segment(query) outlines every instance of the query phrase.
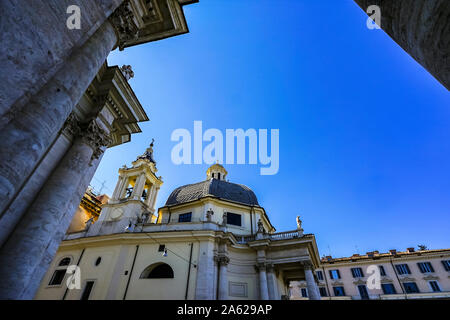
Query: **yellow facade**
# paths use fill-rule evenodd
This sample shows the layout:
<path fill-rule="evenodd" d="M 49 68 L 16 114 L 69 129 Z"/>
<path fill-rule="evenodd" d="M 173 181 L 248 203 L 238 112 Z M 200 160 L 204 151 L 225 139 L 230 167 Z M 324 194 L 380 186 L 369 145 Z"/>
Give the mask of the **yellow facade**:
<path fill-rule="evenodd" d="M 310 278 L 311 270 L 319 265 L 318 251 L 313 234 L 303 234 L 303 228 L 286 232 L 276 233 L 263 207 L 259 205 L 252 191 L 243 185 L 232 184 L 224 180 L 227 172 L 219 163 L 208 169 L 207 178 L 199 187 L 216 186 L 208 192 L 191 201 L 190 184 L 173 194 L 186 193 L 186 197 L 172 203 L 170 197 L 165 205 L 156 212 L 151 206 L 162 182 L 155 174 L 156 168 L 152 155 L 152 145 L 143 156 L 138 157 L 131 168 L 124 167 L 119 170 L 120 178 L 112 198 L 103 207 L 99 219 L 93 224 L 75 232 L 68 233 L 41 284 L 36 299 L 174 299 L 276 299 L 287 298 L 289 282 L 296 279 L 309 279 L 311 294 L 316 294 Z M 79 271 L 79 286 L 69 288 L 75 274 L 68 271 L 62 278 L 61 270 L 70 270 L 68 266 L 77 266 Z M 140 197 L 145 185 L 149 187 L 146 195 L 154 194 L 154 198 Z M 228 188 L 222 196 L 211 191 Z M 63 266 L 58 265 L 63 261 L 68 262 Z"/>

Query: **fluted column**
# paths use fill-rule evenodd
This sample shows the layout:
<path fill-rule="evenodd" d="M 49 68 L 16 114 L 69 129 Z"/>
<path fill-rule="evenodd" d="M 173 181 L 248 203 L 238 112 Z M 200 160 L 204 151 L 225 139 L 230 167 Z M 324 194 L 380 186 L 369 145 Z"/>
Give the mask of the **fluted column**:
<path fill-rule="evenodd" d="M 273 264 L 269 264 L 268 266 L 267 264 L 267 279 L 268 287 L 269 299 L 272 300 L 276 300 L 280 299 L 278 292 L 278 288 L 276 279 L 275 272 Z"/>
<path fill-rule="evenodd" d="M 74 203 L 79 203 L 81 197 L 79 188 L 85 174 L 94 163 L 102 154 L 105 145 L 109 144 L 109 139 L 93 119 L 74 140 L 73 144 L 45 184 L 25 215 L 0 251 L 0 299 L 32 299 L 36 290 L 68 227 L 75 210 Z"/>
<path fill-rule="evenodd" d="M 259 274 L 260 290 L 260 300 L 268 300 L 269 298 L 267 281 L 266 268 L 266 264 L 264 263 L 258 263 L 257 266 Z"/>
<path fill-rule="evenodd" d="M 59 70 L 21 109 L 16 111 L 13 117 L 3 124 L 0 134 L 0 216 L 14 200 L 48 150 L 57 137 L 65 121 L 81 98 L 84 93 L 113 48 L 117 45 L 123 49 L 124 44 L 127 40 L 136 38 L 139 30 L 135 26 L 133 14 L 130 9 L 129 1 L 124 1 L 81 47 L 74 48 L 72 55 L 65 60 L 63 65 Z M 0 231 L 9 235 L 13 230 L 15 225 Z"/>
<path fill-rule="evenodd" d="M 228 298 L 228 275 L 227 266 L 229 262 L 229 258 L 225 256 L 222 256 L 218 258 L 219 268 L 219 277 L 218 300 L 227 300 Z"/>
<path fill-rule="evenodd" d="M 17 116 L 4 126 L 0 132 L 0 195 L 0 213 L 12 201 L 23 184 L 28 178 L 55 138 L 74 107 L 78 102 L 104 62 L 117 40 L 114 29 L 110 23 L 106 21 L 92 36 L 71 58 L 67 60 L 61 70 L 25 105 Z"/>
<path fill-rule="evenodd" d="M 25 186 L 20 191 L 17 196 L 0 215 L 0 248 L 8 239 L 9 235 L 13 232 L 15 227 L 25 214 L 28 208 L 45 183 L 57 166 L 60 161 L 71 146 L 73 138 L 73 132 L 72 128 L 74 124 L 78 126 L 75 115 L 71 114 L 68 118 L 61 132 L 58 136 L 55 142 L 47 152 L 42 162 L 38 165 L 30 178 L 26 182 Z"/>
<path fill-rule="evenodd" d="M 320 294 L 319 289 L 313 275 L 312 267 L 313 267 L 311 263 L 305 262 L 307 263 L 303 263 L 304 270 L 306 283 L 307 283 L 307 287 L 308 295 L 310 300 L 320 300 Z"/>

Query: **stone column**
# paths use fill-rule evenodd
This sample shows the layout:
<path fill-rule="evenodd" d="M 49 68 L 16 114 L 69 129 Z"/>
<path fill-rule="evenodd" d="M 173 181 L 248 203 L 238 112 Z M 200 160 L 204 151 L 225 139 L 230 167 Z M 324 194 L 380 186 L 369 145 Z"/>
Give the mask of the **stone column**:
<path fill-rule="evenodd" d="M 73 131 L 72 127 L 75 126 L 78 128 L 78 123 L 74 114 L 71 114 L 65 124 L 62 131 L 58 136 L 54 144 L 49 149 L 44 158 L 35 169 L 32 175 L 26 182 L 13 201 L 5 209 L 0 215 L 0 248 L 6 242 L 9 236 L 14 230 L 15 227 L 26 213 L 28 208 L 59 163 L 71 146 L 73 139 Z"/>
<path fill-rule="evenodd" d="M 149 186 L 148 191 L 147 200 L 146 198 L 145 204 L 151 208 L 152 200 L 156 191 L 155 189 L 157 188 L 153 184 Z"/>
<path fill-rule="evenodd" d="M 278 292 L 278 287 L 276 279 L 275 272 L 273 264 L 269 264 L 268 266 L 267 264 L 267 279 L 268 287 L 269 299 L 272 300 L 279 300 L 280 298 Z"/>
<path fill-rule="evenodd" d="M 131 198 L 135 200 L 140 200 L 142 195 L 143 190 L 145 185 L 146 177 L 145 178 L 145 173 L 141 173 L 136 179 L 136 181 L 133 189 L 133 193 L 131 197 Z"/>
<path fill-rule="evenodd" d="M 313 267 L 311 263 L 303 263 L 304 270 L 307 287 L 308 295 L 310 300 L 319 300 L 321 299 L 319 289 L 314 278 L 312 267 Z"/>
<path fill-rule="evenodd" d="M 21 186 L 28 178 L 39 161 L 57 136 L 65 121 L 82 96 L 117 41 L 116 35 L 111 23 L 107 22 L 101 26 L 83 46 L 79 48 L 76 52 L 44 87 L 25 105 L 17 116 L 4 126 L 0 132 L 0 195 L 0 213 L 13 200 Z"/>
<path fill-rule="evenodd" d="M 219 277 L 218 300 L 227 300 L 228 298 L 228 283 L 227 270 L 227 266 L 229 262 L 229 258 L 225 256 L 219 256 L 217 262 L 218 260 L 219 268 Z"/>
<path fill-rule="evenodd" d="M 74 141 L 72 146 L 49 178 L 23 218 L 0 251 L 0 299 L 32 299 L 60 243 L 69 225 L 75 209 L 81 198 L 80 185 L 87 180 L 84 176 L 96 162 L 95 160 L 101 156 L 105 145 L 109 144 L 109 140 L 93 119 L 89 124 Z"/>
<path fill-rule="evenodd" d="M 153 195 L 152 196 L 152 201 L 150 207 L 153 208 L 155 207 L 156 199 L 157 195 L 159 191 L 160 187 L 156 187 Z"/>
<path fill-rule="evenodd" d="M 268 300 L 269 298 L 267 281 L 266 268 L 266 264 L 264 263 L 258 263 L 257 266 L 259 274 L 260 286 L 260 300 Z"/>
<path fill-rule="evenodd" d="M 120 175 L 116 185 L 115 189 L 112 196 L 112 200 L 119 200 L 121 196 L 124 187 L 123 185 L 125 182 L 126 178 Z"/>

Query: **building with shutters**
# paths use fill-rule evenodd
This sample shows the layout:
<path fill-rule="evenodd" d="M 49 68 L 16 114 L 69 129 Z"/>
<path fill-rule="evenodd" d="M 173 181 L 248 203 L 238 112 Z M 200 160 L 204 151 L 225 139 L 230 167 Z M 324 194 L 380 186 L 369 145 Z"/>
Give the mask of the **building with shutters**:
<path fill-rule="evenodd" d="M 320 267 L 314 271 L 318 281 L 321 299 L 380 299 L 384 300 L 393 299 L 450 299 L 450 249 L 428 250 L 417 250 L 409 248 L 403 252 L 392 250 L 387 253 L 379 253 L 378 251 L 368 252 L 364 255 L 355 254 L 351 257 L 335 258 L 329 256 L 322 258 Z M 290 291 L 291 299 L 308 299 L 308 295 L 305 282 L 291 282 Z M 380 288 L 371 288 L 370 282 L 377 280 L 372 275 L 375 270 L 379 275 Z"/>

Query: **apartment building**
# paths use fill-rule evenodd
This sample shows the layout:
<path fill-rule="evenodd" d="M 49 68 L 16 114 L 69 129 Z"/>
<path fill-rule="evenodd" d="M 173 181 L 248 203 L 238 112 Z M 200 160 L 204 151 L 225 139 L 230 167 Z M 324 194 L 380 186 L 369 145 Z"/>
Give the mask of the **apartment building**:
<path fill-rule="evenodd" d="M 391 250 L 387 253 L 379 253 L 378 251 L 368 252 L 364 255 L 355 254 L 350 257 L 334 258 L 328 256 L 321 258 L 321 267 L 315 270 L 315 274 L 319 287 L 321 299 L 343 300 L 380 299 L 384 300 L 393 299 L 450 299 L 450 249 L 428 250 L 416 250 L 412 247 L 403 252 Z M 304 280 L 290 283 L 290 298 L 298 300 L 309 298 Z"/>

